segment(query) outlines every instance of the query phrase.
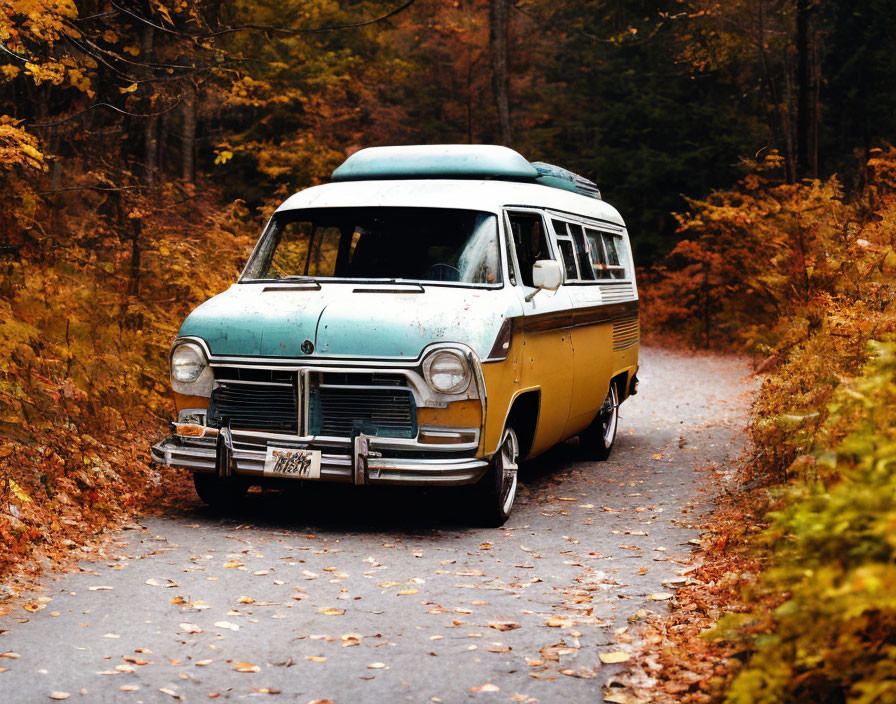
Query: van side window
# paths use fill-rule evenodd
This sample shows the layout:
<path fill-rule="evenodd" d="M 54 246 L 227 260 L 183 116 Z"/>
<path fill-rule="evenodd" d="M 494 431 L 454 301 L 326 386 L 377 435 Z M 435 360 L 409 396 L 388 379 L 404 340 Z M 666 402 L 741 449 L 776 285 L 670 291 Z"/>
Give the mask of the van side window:
<path fill-rule="evenodd" d="M 510 213 L 509 217 L 511 233 L 520 269 L 519 274 L 522 283 L 526 286 L 533 287 L 532 271 L 534 263 L 539 260 L 552 259 L 547 242 L 544 223 L 540 215 L 533 213 Z"/>
<path fill-rule="evenodd" d="M 601 279 L 611 278 L 611 274 L 607 269 L 607 257 L 604 248 L 602 233 L 586 227 L 586 236 L 588 241 L 592 265 L 596 278 Z"/>
<path fill-rule="evenodd" d="M 579 224 L 568 223 L 567 225 L 571 233 L 575 247 L 576 256 L 580 273 L 580 278 L 585 281 L 590 281 L 595 279 L 595 274 L 588 255 L 587 246 L 582 228 Z"/>
<path fill-rule="evenodd" d="M 608 233 L 602 233 L 604 245 L 607 255 L 607 269 L 609 270 L 610 278 L 617 279 L 623 279 L 627 278 L 627 262 L 626 251 L 622 237 Z"/>
<path fill-rule="evenodd" d="M 586 238 L 588 243 L 594 270 L 597 278 L 602 280 L 613 279 L 620 280 L 629 278 L 627 252 L 623 236 L 586 228 Z"/>

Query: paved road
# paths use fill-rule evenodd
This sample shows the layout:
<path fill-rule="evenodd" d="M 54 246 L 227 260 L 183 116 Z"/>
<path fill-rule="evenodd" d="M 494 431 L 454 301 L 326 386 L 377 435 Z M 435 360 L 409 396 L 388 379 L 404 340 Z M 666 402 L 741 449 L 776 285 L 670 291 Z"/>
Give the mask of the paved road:
<path fill-rule="evenodd" d="M 361 703 L 422 702 L 600 702 L 602 683 L 621 666 L 601 663 L 599 655 L 630 650 L 636 614 L 665 608 L 654 596 L 672 592 L 663 582 L 677 577 L 699 532 L 689 524 L 712 491 L 712 481 L 698 467 L 726 462 L 740 453 L 749 386 L 742 360 L 644 350 L 641 393 L 622 406 L 620 433 L 612 458 L 606 463 L 579 462 L 572 442 L 526 466 L 516 511 L 504 529 L 472 528 L 464 521 L 463 493 L 324 489 L 305 496 L 252 495 L 244 512 L 221 520 L 195 502 L 174 515 L 150 518 L 120 536 L 114 562 L 85 564 L 82 572 L 48 580 L 46 590 L 32 594 L 42 608 L 31 614 L 20 606 L 0 620 L 0 655 L 0 689 L 1 704 L 47 702 L 52 692 L 69 693 L 72 702 L 258 701 Z"/>

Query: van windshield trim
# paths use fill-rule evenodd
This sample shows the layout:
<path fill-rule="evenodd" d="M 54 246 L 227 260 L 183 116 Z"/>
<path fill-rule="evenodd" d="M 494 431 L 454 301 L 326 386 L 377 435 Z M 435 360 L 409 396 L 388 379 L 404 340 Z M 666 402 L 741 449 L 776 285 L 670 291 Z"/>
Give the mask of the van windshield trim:
<path fill-rule="evenodd" d="M 502 289 L 507 275 L 502 244 L 503 228 L 499 214 L 488 210 L 423 206 L 378 206 L 336 206 L 296 208 L 276 211 L 266 225 L 237 281 L 240 285 L 256 283 L 285 285 L 322 284 L 409 285 L 453 288 Z M 298 256 L 291 261 L 292 269 L 278 268 L 274 259 L 278 248 L 285 244 L 285 231 L 291 224 L 308 231 L 294 235 L 292 241 L 298 244 Z M 363 237 L 368 237 L 368 245 L 361 258 L 361 265 L 367 262 L 371 248 L 381 260 L 365 267 L 368 271 L 353 272 L 357 245 Z M 320 252 L 327 246 L 332 250 L 326 256 L 338 261 L 321 261 Z M 413 244 L 404 260 L 397 253 L 406 253 L 402 246 L 409 241 Z M 413 276 L 394 276 L 407 269 Z M 385 270 L 383 276 L 377 276 L 380 268 Z M 322 242 L 327 236 L 331 241 L 326 245 Z"/>

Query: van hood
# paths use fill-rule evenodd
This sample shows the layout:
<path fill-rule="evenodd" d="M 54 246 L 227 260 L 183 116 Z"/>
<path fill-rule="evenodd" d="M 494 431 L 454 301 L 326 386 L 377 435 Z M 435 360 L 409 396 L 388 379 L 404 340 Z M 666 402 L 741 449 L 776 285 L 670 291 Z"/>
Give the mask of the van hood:
<path fill-rule="evenodd" d="M 466 343 L 483 359 L 488 355 L 506 316 L 514 314 L 503 290 L 477 290 L 432 286 L 420 290 L 415 286 L 383 286 L 355 284 L 323 284 L 320 290 L 286 285 L 238 284 L 202 304 L 189 315 L 178 334 L 203 338 L 214 356 L 395 358 L 416 359 L 427 345 L 440 342 Z M 301 349 L 310 340 L 314 347 L 310 356 Z"/>

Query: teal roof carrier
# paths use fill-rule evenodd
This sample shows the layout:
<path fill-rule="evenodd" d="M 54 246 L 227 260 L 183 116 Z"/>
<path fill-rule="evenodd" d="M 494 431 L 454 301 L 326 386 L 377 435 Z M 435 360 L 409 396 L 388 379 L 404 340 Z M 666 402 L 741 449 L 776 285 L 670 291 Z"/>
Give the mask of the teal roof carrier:
<path fill-rule="evenodd" d="M 517 152 L 506 147 L 494 145 L 416 145 L 365 148 L 353 154 L 333 172 L 332 179 L 337 182 L 391 179 L 445 178 L 452 179 L 490 179 L 533 183 L 569 191 L 597 199 L 601 198 L 600 191 L 592 181 L 562 168 L 541 162 L 530 162 Z"/>

